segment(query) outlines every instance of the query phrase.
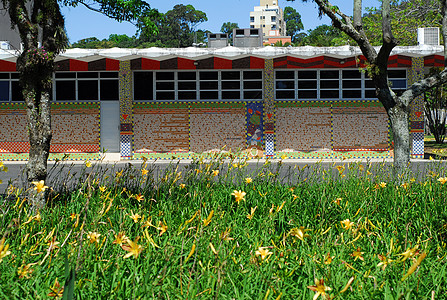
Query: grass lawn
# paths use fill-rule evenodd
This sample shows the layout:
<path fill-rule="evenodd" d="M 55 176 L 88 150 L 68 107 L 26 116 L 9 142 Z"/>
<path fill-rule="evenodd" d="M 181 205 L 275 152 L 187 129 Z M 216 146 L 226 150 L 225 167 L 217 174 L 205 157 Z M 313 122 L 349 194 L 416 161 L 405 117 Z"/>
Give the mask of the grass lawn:
<path fill-rule="evenodd" d="M 96 165 L 86 166 L 82 178 L 77 185 L 69 190 L 62 186 L 52 187 L 47 209 L 32 213 L 22 190 L 10 187 L 8 196 L 0 201 L 0 292 L 1 299 L 44 299 L 61 297 L 64 291 L 78 299 L 373 299 L 447 299 L 447 213 L 446 196 L 447 188 L 445 170 L 435 167 L 422 182 L 416 182 L 410 174 L 392 182 L 386 172 L 380 172 L 381 165 L 365 167 L 355 163 L 339 166 L 330 172 L 318 169 L 292 186 L 278 181 L 278 170 L 268 163 L 255 173 L 245 174 L 245 161 L 232 162 L 228 170 L 220 160 L 208 162 L 196 161 L 181 172 L 173 164 L 159 180 L 155 180 L 149 167 L 144 165 L 141 169 L 131 167 L 110 176 L 95 171 Z M 294 176 L 300 176 L 304 170 L 293 169 Z"/>
<path fill-rule="evenodd" d="M 436 142 L 433 135 L 426 135 L 424 138 L 424 152 L 430 156 L 437 159 L 443 159 L 447 158 L 447 141 L 446 139 L 445 143 L 441 144 L 436 143 Z"/>

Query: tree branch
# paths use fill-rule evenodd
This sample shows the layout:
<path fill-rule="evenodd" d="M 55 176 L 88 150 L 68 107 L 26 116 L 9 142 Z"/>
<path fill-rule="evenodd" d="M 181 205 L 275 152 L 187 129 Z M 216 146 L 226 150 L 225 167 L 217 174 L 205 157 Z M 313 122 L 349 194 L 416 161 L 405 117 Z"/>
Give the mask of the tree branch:
<path fill-rule="evenodd" d="M 392 50 L 397 44 L 397 43 L 392 33 L 391 27 L 390 6 L 390 0 L 382 0 L 382 23 L 383 43 L 378 55 L 377 62 L 381 67 L 385 69 L 387 68 L 388 60 L 390 54 Z"/>

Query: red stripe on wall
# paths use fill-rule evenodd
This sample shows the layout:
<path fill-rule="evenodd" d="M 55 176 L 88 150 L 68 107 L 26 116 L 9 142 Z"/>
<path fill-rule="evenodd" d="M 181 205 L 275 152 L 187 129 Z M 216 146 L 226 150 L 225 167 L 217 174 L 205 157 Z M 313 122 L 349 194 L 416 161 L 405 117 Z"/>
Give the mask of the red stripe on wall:
<path fill-rule="evenodd" d="M 214 57 L 214 69 L 232 69 L 232 61 L 230 60 L 217 57 Z"/>
<path fill-rule="evenodd" d="M 259 58 L 255 57 L 250 57 L 250 69 L 264 69 L 265 64 L 264 59 Z"/>
<path fill-rule="evenodd" d="M 160 68 L 160 61 L 153 60 L 144 58 L 141 58 L 141 70 L 159 70 Z"/>
<path fill-rule="evenodd" d="M 81 61 L 72 59 L 70 59 L 70 71 L 88 71 L 88 62 Z"/>
<path fill-rule="evenodd" d="M 6 61 L 2 60 L 0 60 L 0 72 L 15 72 L 16 70 L 16 64 L 13 62 Z"/>
<path fill-rule="evenodd" d="M 106 70 L 109 71 L 119 71 L 119 61 L 117 60 L 106 58 Z"/>
<path fill-rule="evenodd" d="M 194 64 L 194 60 L 187 59 L 178 57 L 177 60 L 177 68 L 180 69 L 189 70 L 193 69 L 192 70 L 196 69 L 196 67 Z"/>

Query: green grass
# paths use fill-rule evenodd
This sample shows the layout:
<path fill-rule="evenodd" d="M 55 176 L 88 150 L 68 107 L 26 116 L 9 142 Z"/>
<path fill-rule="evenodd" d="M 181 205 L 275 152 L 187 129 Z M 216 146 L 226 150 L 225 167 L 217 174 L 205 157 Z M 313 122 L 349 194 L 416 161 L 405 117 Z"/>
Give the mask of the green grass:
<path fill-rule="evenodd" d="M 2 200 L 0 215 L 0 236 L 4 236 L 3 246 L 9 245 L 10 255 L 0 249 L 0 299 L 48 299 L 57 278 L 62 288 L 71 268 L 75 269 L 74 296 L 79 299 L 312 299 L 316 293 L 307 287 L 315 285 L 315 279 L 324 279 L 324 285 L 330 287 L 325 295 L 339 299 L 426 299 L 447 297 L 447 266 L 446 253 L 447 226 L 446 185 L 439 181 L 445 174 L 443 169 L 435 168 L 421 181 L 415 181 L 411 175 L 400 178 L 398 183 L 388 177 L 383 165 L 364 167 L 355 163 L 340 165 L 339 169 L 326 170 L 317 167 L 305 175 L 310 169 L 290 169 L 289 183 L 281 183 L 278 177 L 279 165 L 267 163 L 250 174 L 244 174 L 245 161 L 225 164 L 220 161 L 203 162 L 197 161 L 180 171 L 174 163 L 158 181 L 153 176 L 154 170 L 147 166 L 148 174 L 142 175 L 141 168 L 129 167 L 120 174 L 95 171 L 98 165 L 85 169 L 78 184 L 69 190 L 59 185 L 53 187 L 47 209 L 32 213 L 23 192 L 18 189 L 10 189 L 10 195 Z M 137 257 L 124 258 L 131 243 L 116 244 L 116 236 L 121 232 L 143 248 Z M 235 190 L 246 192 L 245 197 L 238 203 L 233 195 Z M 384 270 L 379 255 L 386 256 L 388 264 Z M 264 260 L 258 254 L 260 250 L 268 251 Z M 213 176 L 212 170 L 219 170 L 219 176 Z M 29 273 L 18 273 L 28 266 Z M 96 241 L 91 233 L 101 234 Z M 246 183 L 245 177 L 253 178 L 251 183 Z M 136 222 L 130 217 L 140 215 Z M 137 200 L 140 193 L 144 200 Z"/>

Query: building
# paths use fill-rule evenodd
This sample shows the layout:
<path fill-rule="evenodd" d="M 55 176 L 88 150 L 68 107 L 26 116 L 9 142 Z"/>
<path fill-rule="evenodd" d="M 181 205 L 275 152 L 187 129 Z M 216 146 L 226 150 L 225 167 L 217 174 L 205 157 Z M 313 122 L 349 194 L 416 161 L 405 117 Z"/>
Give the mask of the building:
<path fill-rule="evenodd" d="M 250 28 L 260 28 L 264 37 L 264 41 L 267 41 L 271 31 L 278 31 L 278 36 L 286 36 L 286 23 L 284 20 L 284 14 L 282 9 L 278 5 L 278 0 L 260 0 L 260 6 L 255 6 L 254 11 L 250 12 Z"/>
<path fill-rule="evenodd" d="M 52 113 L 53 134 L 50 159 L 61 158 L 68 153 L 71 159 L 98 159 L 104 149 L 124 159 L 137 159 L 143 156 L 154 159 L 191 158 L 224 150 L 240 156 L 304 158 L 381 158 L 392 157 L 392 144 L 387 114 L 379 101 L 375 98 L 373 84 L 359 69 L 365 65 L 359 48 L 350 46 L 320 48 L 316 47 L 274 47 L 240 48 L 228 46 L 224 48 L 140 49 L 69 49 L 56 58 L 57 69 L 54 75 Z M 25 107 L 21 99 L 16 62 L 17 52 L 10 50 L 0 50 L 0 160 L 26 160 L 29 147 Z M 389 61 L 390 79 L 395 90 L 404 89 L 423 76 L 426 69 L 444 65 L 443 47 L 422 45 L 411 47 L 395 47 Z M 412 157 L 423 157 L 424 111 L 423 98 L 419 97 L 412 104 L 411 117 Z"/>

